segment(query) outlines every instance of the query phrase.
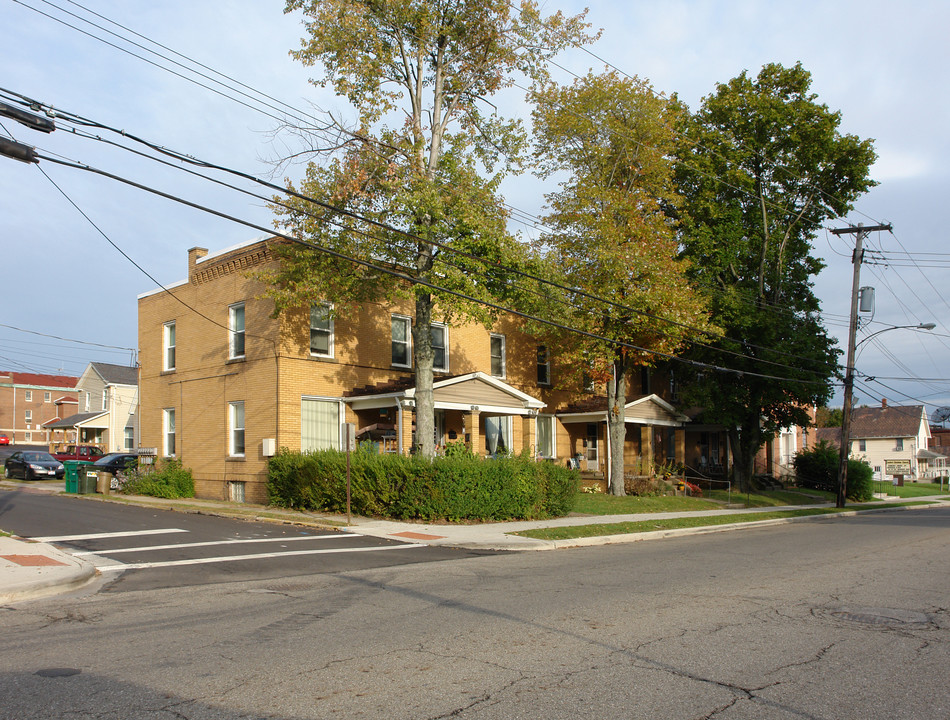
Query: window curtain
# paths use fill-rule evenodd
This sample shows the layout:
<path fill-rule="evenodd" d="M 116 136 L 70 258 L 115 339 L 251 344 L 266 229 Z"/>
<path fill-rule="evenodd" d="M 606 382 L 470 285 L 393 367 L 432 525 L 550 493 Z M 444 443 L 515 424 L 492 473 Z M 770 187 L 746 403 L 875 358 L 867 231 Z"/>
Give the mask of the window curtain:
<path fill-rule="evenodd" d="M 302 403 L 301 416 L 301 452 L 328 449 L 339 449 L 339 404 L 335 401 L 311 400 L 304 399 Z"/>
<path fill-rule="evenodd" d="M 493 455 L 499 452 L 506 452 L 511 448 L 510 427 L 509 417 L 504 416 L 485 416 L 485 428 L 486 446 L 489 454 Z"/>
<path fill-rule="evenodd" d="M 554 456 L 553 445 L 553 426 L 554 418 L 550 416 L 539 416 L 537 419 L 537 452 L 541 457 L 550 458 Z"/>

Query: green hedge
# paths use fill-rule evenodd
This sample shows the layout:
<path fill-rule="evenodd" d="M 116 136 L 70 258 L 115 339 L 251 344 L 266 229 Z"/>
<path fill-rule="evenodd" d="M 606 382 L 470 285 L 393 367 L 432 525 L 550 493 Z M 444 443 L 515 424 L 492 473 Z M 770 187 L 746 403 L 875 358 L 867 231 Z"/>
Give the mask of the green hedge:
<path fill-rule="evenodd" d="M 130 479 L 121 486 L 120 492 L 126 494 L 145 495 L 169 499 L 195 497 L 195 486 L 193 477 L 190 469 L 183 468 L 180 460 L 172 458 L 160 459 L 154 467 L 140 465 Z"/>
<path fill-rule="evenodd" d="M 579 472 L 547 462 L 536 462 L 526 456 L 483 459 L 458 451 L 430 461 L 418 456 L 382 455 L 361 449 L 351 454 L 351 510 L 358 515 L 427 520 L 487 520 L 532 519 L 562 516 L 571 512 L 579 490 Z M 346 454 L 340 451 L 328 450 L 302 454 L 282 449 L 268 464 L 268 497 L 271 505 L 339 513 L 346 511 Z"/>
<path fill-rule="evenodd" d="M 810 449 L 799 451 L 795 456 L 794 462 L 797 484 L 802 487 L 834 492 L 838 490 L 838 474 L 840 462 L 840 454 L 839 449 L 822 440 Z M 870 500 L 873 496 L 872 482 L 873 470 L 865 460 L 848 459 L 847 499 L 860 502 Z"/>

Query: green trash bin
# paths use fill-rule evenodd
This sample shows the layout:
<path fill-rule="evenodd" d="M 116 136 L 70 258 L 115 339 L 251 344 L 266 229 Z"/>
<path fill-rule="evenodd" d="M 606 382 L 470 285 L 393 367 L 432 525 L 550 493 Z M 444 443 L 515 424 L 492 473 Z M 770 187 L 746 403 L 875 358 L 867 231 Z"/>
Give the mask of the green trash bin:
<path fill-rule="evenodd" d="M 94 464 L 92 461 L 76 461 L 78 466 L 77 469 L 77 494 L 95 494 L 97 491 L 97 478 L 94 472 L 92 473 L 87 472 L 89 467 Z"/>
<path fill-rule="evenodd" d="M 78 493 L 78 468 L 80 460 L 64 460 L 63 464 L 65 468 L 65 492 L 74 494 Z"/>

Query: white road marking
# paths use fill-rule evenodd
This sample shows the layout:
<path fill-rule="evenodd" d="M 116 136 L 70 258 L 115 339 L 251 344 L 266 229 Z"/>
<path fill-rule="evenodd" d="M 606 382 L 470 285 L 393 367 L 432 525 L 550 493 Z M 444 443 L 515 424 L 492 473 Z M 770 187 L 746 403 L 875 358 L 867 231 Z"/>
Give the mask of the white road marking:
<path fill-rule="evenodd" d="M 39 542 L 62 542 L 78 540 L 97 539 L 136 536 L 178 533 L 190 532 L 186 530 L 174 528 L 168 528 L 166 529 L 160 529 L 118 532 L 55 536 L 35 537 L 30 539 Z"/>
<path fill-rule="evenodd" d="M 307 550 L 278 553 L 267 553 L 244 555 L 204 558 L 146 563 L 137 563 L 97 566 L 100 572 L 192 565 L 283 557 L 289 556 L 357 552 L 372 552 L 426 547 L 424 544 L 401 544 L 390 546 Z"/>
<path fill-rule="evenodd" d="M 212 541 L 135 547 L 114 549 L 105 549 L 93 551 L 70 552 L 72 556 L 107 555 L 119 553 L 129 553 L 182 548 L 189 548 L 222 545 L 276 542 L 288 542 L 306 540 L 337 539 L 350 539 L 351 536 L 339 534 L 326 535 L 301 536 L 287 537 L 274 537 L 251 539 L 229 539 L 217 541 Z"/>

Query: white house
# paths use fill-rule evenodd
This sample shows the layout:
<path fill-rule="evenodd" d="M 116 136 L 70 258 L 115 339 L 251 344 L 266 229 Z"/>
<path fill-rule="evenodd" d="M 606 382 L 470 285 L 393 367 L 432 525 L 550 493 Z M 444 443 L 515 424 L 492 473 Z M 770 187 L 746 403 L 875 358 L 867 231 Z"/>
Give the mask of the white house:
<path fill-rule="evenodd" d="M 50 430 L 75 430 L 80 442 L 100 445 L 108 452 L 130 451 L 137 448 L 139 439 L 137 410 L 138 402 L 138 368 L 97 362 L 89 363 L 76 385 L 78 396 L 78 413 L 45 425 Z"/>

